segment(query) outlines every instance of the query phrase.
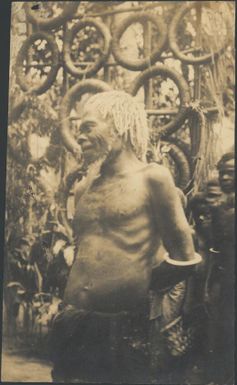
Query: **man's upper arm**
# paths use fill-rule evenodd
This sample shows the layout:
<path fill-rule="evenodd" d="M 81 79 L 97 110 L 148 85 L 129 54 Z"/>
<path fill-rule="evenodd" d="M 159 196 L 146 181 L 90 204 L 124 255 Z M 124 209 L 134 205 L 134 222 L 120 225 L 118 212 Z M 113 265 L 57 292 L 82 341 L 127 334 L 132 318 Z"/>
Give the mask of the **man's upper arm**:
<path fill-rule="evenodd" d="M 148 169 L 147 176 L 153 213 L 158 232 L 160 234 L 165 247 L 169 253 L 171 258 L 178 260 L 189 260 L 194 258 L 194 252 L 195 254 L 191 233 L 191 229 L 187 221 L 181 202 L 180 198 L 171 175 L 168 169 L 162 166 L 155 164 L 151 164 Z"/>

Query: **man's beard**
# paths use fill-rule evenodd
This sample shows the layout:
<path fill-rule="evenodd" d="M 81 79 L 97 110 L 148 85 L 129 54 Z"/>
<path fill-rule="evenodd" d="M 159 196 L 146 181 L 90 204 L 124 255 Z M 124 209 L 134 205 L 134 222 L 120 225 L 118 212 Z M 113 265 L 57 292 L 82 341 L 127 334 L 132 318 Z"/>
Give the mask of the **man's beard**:
<path fill-rule="evenodd" d="M 111 155 L 111 146 L 109 145 L 107 149 L 103 152 L 99 153 L 96 159 L 91 161 L 92 162 L 85 160 L 83 165 L 87 167 L 87 173 L 86 177 L 88 185 L 88 189 L 94 182 L 94 181 L 101 177 L 101 171 L 103 166 Z"/>
<path fill-rule="evenodd" d="M 118 138 L 117 139 L 117 135 L 112 135 L 106 140 L 102 140 L 99 136 L 98 139 L 98 144 L 100 144 L 95 147 L 94 155 L 87 157 L 85 156 L 83 160 L 84 166 L 89 168 L 87 169 L 100 169 L 104 164 L 107 160 L 112 161 L 113 158 L 116 157 L 116 153 L 112 150 L 114 148 L 114 144 Z"/>

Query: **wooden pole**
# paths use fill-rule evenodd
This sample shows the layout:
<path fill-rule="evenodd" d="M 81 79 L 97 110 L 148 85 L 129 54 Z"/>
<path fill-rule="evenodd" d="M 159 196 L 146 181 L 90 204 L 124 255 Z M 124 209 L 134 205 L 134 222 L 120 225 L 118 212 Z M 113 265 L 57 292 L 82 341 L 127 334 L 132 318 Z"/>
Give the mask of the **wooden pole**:
<path fill-rule="evenodd" d="M 32 230 L 33 214 L 33 199 L 31 196 L 29 199 L 29 205 L 28 220 L 28 234 L 30 235 L 32 234 Z"/>
<path fill-rule="evenodd" d="M 151 51 L 151 35 L 152 31 L 151 27 L 151 23 L 149 21 L 145 23 L 144 28 L 144 55 L 148 57 L 150 57 Z M 145 104 L 146 110 L 151 109 L 152 109 L 153 105 L 152 94 L 152 79 L 150 79 L 145 83 L 144 88 L 144 94 Z M 151 115 L 148 115 L 148 126 L 150 130 L 151 128 L 152 122 L 153 120 Z"/>
<path fill-rule="evenodd" d="M 151 51 L 151 35 L 152 31 L 151 28 L 151 24 L 149 21 L 145 23 L 144 28 L 144 52 L 145 56 L 150 57 Z M 145 105 L 147 109 L 152 109 L 152 79 L 149 79 L 147 83 L 146 83 L 144 87 L 145 97 Z"/>
<path fill-rule="evenodd" d="M 120 14 L 121 13 L 134 12 L 145 11 L 149 9 L 154 9 L 158 7 L 170 5 L 174 5 L 174 1 L 160 1 L 155 4 L 156 3 L 145 5 L 147 6 L 138 6 L 130 7 L 132 6 L 122 9 L 117 9 L 105 11 L 104 12 L 90 13 L 87 14 L 88 17 L 98 17 L 108 15 Z M 82 16 L 80 15 L 74 17 L 75 19 L 80 18 L 82 18 Z"/>
<path fill-rule="evenodd" d="M 63 152 L 61 152 L 60 163 L 60 173 L 61 183 L 63 183 L 64 173 L 65 175 L 66 159 L 66 154 L 63 150 Z M 65 69 L 64 64 L 63 66 L 63 77 L 62 90 L 62 94 L 65 95 L 69 87 L 68 75 L 66 70 Z M 64 42 L 64 37 L 67 31 L 67 24 L 66 21 L 63 25 L 63 40 Z M 63 149 L 64 147 L 61 139 L 60 142 L 61 145 Z"/>
<path fill-rule="evenodd" d="M 200 131 L 197 126 L 199 123 L 197 119 L 193 119 L 190 126 L 191 151 L 191 155 L 193 160 L 193 168 L 195 165 L 196 161 L 196 157 L 199 150 L 200 136 L 199 138 L 200 132 Z M 194 101 L 196 101 L 200 100 L 201 96 L 201 70 L 200 65 L 194 65 Z M 197 2 L 196 5 L 196 40 L 195 42 L 197 47 L 201 47 L 201 20 L 202 6 L 201 2 Z"/>
<path fill-rule="evenodd" d="M 63 67 L 63 75 L 62 92 L 64 96 L 68 88 L 68 77 L 67 72 L 64 67 L 64 64 Z M 63 40 L 64 42 L 64 37 L 67 31 L 67 25 L 68 24 L 64 23 L 63 28 Z"/>
<path fill-rule="evenodd" d="M 111 81 L 111 73 L 110 66 L 108 65 L 104 65 L 104 81 L 108 83 L 112 82 Z M 109 16 L 105 16 L 103 19 L 103 21 L 107 26 L 110 30 L 110 18 Z M 110 53 L 109 57 L 107 61 L 113 61 L 113 57 L 111 53 Z"/>

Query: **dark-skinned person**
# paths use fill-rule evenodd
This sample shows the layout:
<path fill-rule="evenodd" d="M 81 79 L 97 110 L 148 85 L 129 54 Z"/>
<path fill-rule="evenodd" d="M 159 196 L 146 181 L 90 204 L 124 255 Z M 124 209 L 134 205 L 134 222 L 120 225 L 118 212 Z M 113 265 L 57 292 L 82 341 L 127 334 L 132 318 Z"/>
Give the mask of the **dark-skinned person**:
<path fill-rule="evenodd" d="M 228 381 L 233 381 L 234 369 L 234 295 L 235 251 L 234 228 L 235 206 L 234 208 L 235 194 L 235 160 L 233 151 L 223 155 L 217 165 L 219 176 L 219 181 L 222 192 L 221 197 L 211 210 L 212 214 L 212 222 L 213 244 L 210 250 L 210 266 L 206 288 L 206 296 L 205 300 L 209 315 L 210 320 L 209 335 L 209 356 L 210 376 L 215 379 L 216 383 L 228 383 Z"/>
<path fill-rule="evenodd" d="M 203 285 L 203 279 L 205 282 L 208 273 L 209 265 L 209 251 L 212 246 L 213 241 L 212 226 L 212 218 L 211 211 L 212 207 L 218 205 L 219 200 L 222 196 L 222 192 L 220 188 L 219 180 L 215 178 L 211 178 L 207 183 L 204 191 L 196 193 L 190 201 L 189 203 L 189 207 L 191 211 L 194 223 L 194 233 L 195 243 L 197 248 L 203 257 L 203 261 L 199 266 L 199 272 L 201 273 L 200 280 L 200 284 Z"/>
<path fill-rule="evenodd" d="M 174 182 L 168 169 L 155 163 L 146 164 L 146 155 L 148 136 L 147 118 L 143 104 L 137 102 L 135 98 L 122 91 L 108 91 L 91 96 L 83 106 L 78 141 L 82 149 L 85 164 L 89 164 L 87 175 L 79 184 L 75 196 L 75 214 L 73 223 L 75 240 L 75 258 L 68 279 L 64 295 L 64 307 L 54 319 L 51 337 L 51 350 L 54 367 L 52 373 L 54 381 L 68 382 L 73 381 L 91 382 L 150 383 L 149 332 L 149 293 L 154 256 L 162 242 L 167 251 L 162 262 L 154 273 L 153 279 L 158 286 L 176 284 L 201 261 L 201 257 L 195 252 L 190 229 Z"/>

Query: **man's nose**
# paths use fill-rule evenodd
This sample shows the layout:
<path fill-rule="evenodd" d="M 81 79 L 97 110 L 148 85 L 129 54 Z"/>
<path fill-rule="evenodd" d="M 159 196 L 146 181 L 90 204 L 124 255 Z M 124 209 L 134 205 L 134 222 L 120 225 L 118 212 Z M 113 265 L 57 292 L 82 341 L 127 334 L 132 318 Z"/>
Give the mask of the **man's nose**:
<path fill-rule="evenodd" d="M 83 142 L 87 141 L 87 137 L 83 134 L 82 134 L 80 136 L 79 134 L 78 142 L 80 146 Z"/>

